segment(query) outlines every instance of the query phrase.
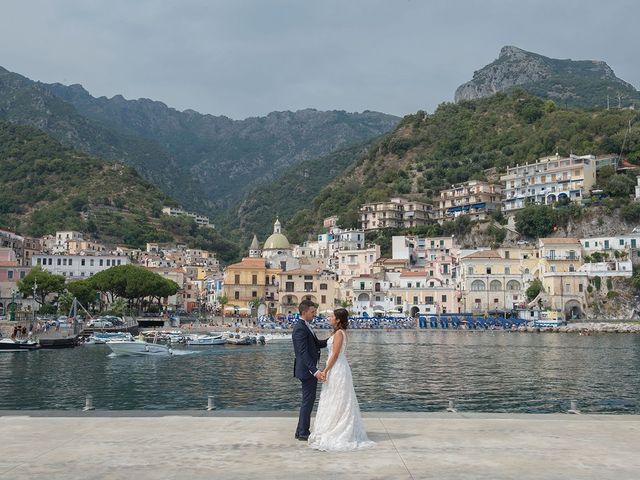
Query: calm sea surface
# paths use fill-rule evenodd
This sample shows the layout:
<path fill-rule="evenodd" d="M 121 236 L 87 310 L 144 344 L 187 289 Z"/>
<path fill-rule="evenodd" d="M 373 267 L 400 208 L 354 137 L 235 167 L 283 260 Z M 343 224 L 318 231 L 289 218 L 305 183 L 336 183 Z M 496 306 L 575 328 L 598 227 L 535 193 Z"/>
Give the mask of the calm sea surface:
<path fill-rule="evenodd" d="M 459 411 L 545 413 L 567 411 L 571 399 L 577 399 L 582 412 L 640 413 L 640 335 L 609 335 L 533 334 L 496 332 L 435 331 L 350 332 L 347 355 L 351 364 L 358 397 L 363 410 L 388 411 L 436 411 L 445 409 L 449 399 L 455 399 Z M 250 410 L 296 410 L 300 404 L 300 383 L 292 377 L 293 351 L 290 341 L 259 346 L 221 346 L 170 357 L 113 357 L 106 346 L 86 346 L 73 349 L 10 353 L 0 353 L 0 409 L 81 409 L 86 394 L 93 394 L 96 409 L 126 410 L 131 409 L 200 409 L 206 407 L 207 395 L 212 394 L 219 409 Z"/>

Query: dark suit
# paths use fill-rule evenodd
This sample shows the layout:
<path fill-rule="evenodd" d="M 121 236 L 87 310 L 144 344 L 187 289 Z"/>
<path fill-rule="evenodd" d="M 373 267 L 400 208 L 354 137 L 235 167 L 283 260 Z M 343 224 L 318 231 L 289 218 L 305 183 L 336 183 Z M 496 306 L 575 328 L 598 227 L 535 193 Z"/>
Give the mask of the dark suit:
<path fill-rule="evenodd" d="M 314 335 L 306 324 L 304 320 L 300 319 L 295 325 L 293 329 L 292 338 L 295 354 L 294 369 L 294 376 L 300 380 L 302 384 L 302 401 L 300 409 L 298 425 L 296 431 L 296 437 L 301 436 L 307 437 L 310 433 L 310 420 L 313 407 L 315 401 L 318 381 L 314 375 L 318 370 L 317 366 L 320 356 L 320 349 L 327 347 L 327 340 L 320 340 Z"/>

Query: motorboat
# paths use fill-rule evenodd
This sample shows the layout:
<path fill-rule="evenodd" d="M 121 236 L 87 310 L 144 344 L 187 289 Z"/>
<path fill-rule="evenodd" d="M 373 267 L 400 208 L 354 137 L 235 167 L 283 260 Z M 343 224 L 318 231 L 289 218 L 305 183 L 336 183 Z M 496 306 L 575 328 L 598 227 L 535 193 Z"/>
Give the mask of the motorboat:
<path fill-rule="evenodd" d="M 221 335 L 190 335 L 186 337 L 186 342 L 187 346 L 204 346 L 221 345 L 227 343 L 227 339 L 226 339 Z"/>
<path fill-rule="evenodd" d="M 161 344 L 147 342 L 143 340 L 113 340 L 106 343 L 115 355 L 136 355 L 159 356 L 165 356 L 172 355 L 173 351 L 170 346 Z"/>
<path fill-rule="evenodd" d="M 27 351 L 34 350 L 40 348 L 40 344 L 33 340 L 15 340 L 11 338 L 2 338 L 0 341 L 0 351 L 7 352 L 23 351 Z"/>
<path fill-rule="evenodd" d="M 232 345 L 250 345 L 256 342 L 252 342 L 252 340 L 250 336 L 241 336 L 237 334 L 226 339 L 226 343 Z"/>
<path fill-rule="evenodd" d="M 266 343 L 276 342 L 280 342 L 284 341 L 291 342 L 292 340 L 292 335 L 287 333 L 282 332 L 284 333 L 265 333 L 261 335 L 264 339 Z"/>
<path fill-rule="evenodd" d="M 118 340 L 127 340 L 131 341 L 134 340 L 133 336 L 128 332 L 95 332 L 86 339 L 83 344 L 87 345 L 98 344 L 105 344 L 108 342 Z"/>

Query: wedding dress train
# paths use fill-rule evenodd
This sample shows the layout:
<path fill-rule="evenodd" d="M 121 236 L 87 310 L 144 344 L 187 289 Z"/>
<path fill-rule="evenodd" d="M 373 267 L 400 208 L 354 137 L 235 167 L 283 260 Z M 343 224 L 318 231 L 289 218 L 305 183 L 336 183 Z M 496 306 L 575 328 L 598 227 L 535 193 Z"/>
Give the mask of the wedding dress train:
<path fill-rule="evenodd" d="M 335 363 L 328 373 L 327 381 L 323 383 L 313 431 L 309 437 L 308 444 L 311 448 L 326 451 L 345 451 L 372 447 L 375 443 L 369 440 L 366 434 L 354 388 L 351 370 L 345 355 L 346 345 L 346 335 L 340 330 L 328 340 L 327 345 L 329 356 L 332 352 L 335 335 L 344 335 L 341 350 Z"/>

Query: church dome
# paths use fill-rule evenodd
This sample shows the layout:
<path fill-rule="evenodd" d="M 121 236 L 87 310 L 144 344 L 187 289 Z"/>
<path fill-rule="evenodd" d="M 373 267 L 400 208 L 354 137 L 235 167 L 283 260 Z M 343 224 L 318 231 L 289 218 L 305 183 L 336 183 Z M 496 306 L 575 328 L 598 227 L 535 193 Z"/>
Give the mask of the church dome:
<path fill-rule="evenodd" d="M 271 249 L 286 249 L 290 248 L 289 242 L 285 235 L 281 233 L 274 233 L 268 237 L 264 244 L 263 248 L 264 250 Z"/>

